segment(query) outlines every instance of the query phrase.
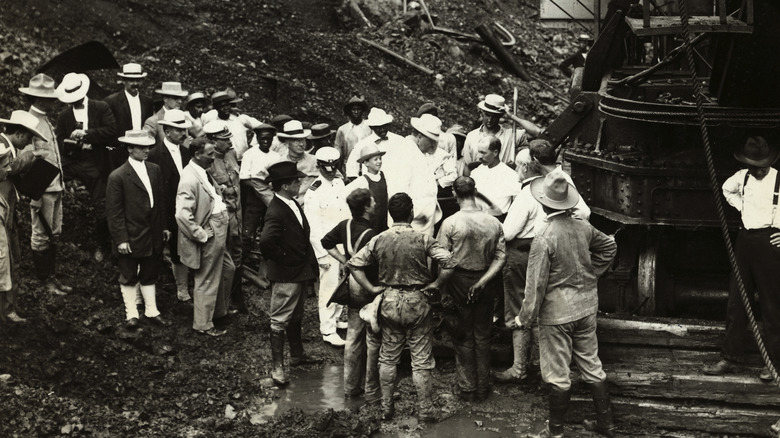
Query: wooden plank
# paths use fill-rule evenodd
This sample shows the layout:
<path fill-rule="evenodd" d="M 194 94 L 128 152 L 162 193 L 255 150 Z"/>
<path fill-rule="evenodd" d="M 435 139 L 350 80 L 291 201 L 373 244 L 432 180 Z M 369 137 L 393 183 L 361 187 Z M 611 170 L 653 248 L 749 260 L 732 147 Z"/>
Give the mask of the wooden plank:
<path fill-rule="evenodd" d="M 717 33 L 743 33 L 750 34 L 753 30 L 753 26 L 749 25 L 742 21 L 728 16 L 725 24 L 721 24 L 719 16 L 695 16 L 690 18 L 689 23 L 689 28 L 691 33 L 700 33 L 704 32 Z M 626 17 L 625 19 L 634 34 L 638 36 L 671 35 L 681 33 L 682 29 L 681 19 L 679 17 L 665 16 L 654 16 L 650 18 L 649 27 L 645 27 L 643 18 L 634 18 Z"/>
<path fill-rule="evenodd" d="M 723 434 L 747 434 L 759 436 L 770 436 L 769 429 L 777 420 L 780 415 L 780 408 L 734 407 L 718 403 L 703 403 L 697 402 L 695 406 L 690 403 L 635 399 L 615 396 L 612 401 L 615 419 L 619 431 L 626 430 L 652 430 L 661 429 L 695 431 Z M 590 419 L 594 418 L 592 400 L 588 397 L 574 395 L 572 401 L 568 422 L 577 424 L 586 418 Z"/>
<path fill-rule="evenodd" d="M 689 323 L 672 320 L 662 321 L 664 320 L 621 319 L 606 317 L 599 317 L 597 331 L 600 343 L 677 347 L 681 348 L 704 349 L 714 350 L 719 348 L 725 331 L 722 323 Z"/>

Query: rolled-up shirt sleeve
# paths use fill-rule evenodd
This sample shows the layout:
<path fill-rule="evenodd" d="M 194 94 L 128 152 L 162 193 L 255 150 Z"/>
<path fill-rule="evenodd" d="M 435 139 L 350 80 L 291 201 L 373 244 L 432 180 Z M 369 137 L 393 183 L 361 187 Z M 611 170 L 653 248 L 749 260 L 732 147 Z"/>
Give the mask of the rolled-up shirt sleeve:
<path fill-rule="evenodd" d="M 452 253 L 443 247 L 437 240 L 431 239 L 427 239 L 427 246 L 426 250 L 427 254 L 431 259 L 436 260 L 442 269 L 451 269 L 456 267 L 457 261 L 452 259 Z"/>

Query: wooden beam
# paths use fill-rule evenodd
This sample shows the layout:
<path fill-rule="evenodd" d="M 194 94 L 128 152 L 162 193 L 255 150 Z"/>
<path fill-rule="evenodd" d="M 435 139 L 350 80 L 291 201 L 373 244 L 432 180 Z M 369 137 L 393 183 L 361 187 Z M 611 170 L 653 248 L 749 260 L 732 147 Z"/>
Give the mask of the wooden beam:
<path fill-rule="evenodd" d="M 597 331 L 600 343 L 607 343 L 672 347 L 715 350 L 719 348 L 725 329 L 721 323 L 714 324 L 678 322 L 671 320 L 629 320 L 605 317 L 599 317 Z"/>
<path fill-rule="evenodd" d="M 689 24 L 690 32 L 695 33 L 709 32 L 710 33 L 742 33 L 749 34 L 753 32 L 753 27 L 742 21 L 732 17 L 727 17 L 726 23 L 721 23 L 719 16 L 694 16 L 689 18 Z M 682 33 L 682 25 L 679 17 L 665 16 L 654 16 L 650 18 L 649 27 L 646 27 L 643 19 L 626 17 L 625 19 L 633 33 L 638 36 L 672 35 Z"/>
<path fill-rule="evenodd" d="M 358 40 L 365 43 L 398 60 L 424 73 L 429 75 L 433 75 L 434 71 L 418 64 L 391 50 L 386 48 L 379 44 L 361 37 L 358 37 Z"/>

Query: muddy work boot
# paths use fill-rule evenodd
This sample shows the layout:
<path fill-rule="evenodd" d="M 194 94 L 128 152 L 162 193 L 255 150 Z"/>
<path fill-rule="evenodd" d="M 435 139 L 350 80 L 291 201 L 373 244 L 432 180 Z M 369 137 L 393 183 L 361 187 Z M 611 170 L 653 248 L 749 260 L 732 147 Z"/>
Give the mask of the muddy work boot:
<path fill-rule="evenodd" d="M 702 370 L 704 374 L 709 375 L 717 375 L 715 376 L 723 375 L 732 371 L 733 371 L 734 365 L 731 361 L 724 359 L 712 365 L 705 366 Z"/>
<path fill-rule="evenodd" d="M 393 396 L 395 391 L 397 371 L 395 365 L 388 366 L 380 364 L 379 367 L 379 373 L 381 392 L 382 420 L 387 421 L 392 420 L 395 412 Z"/>
<path fill-rule="evenodd" d="M 425 422 L 439 422 L 439 413 L 433 405 L 432 398 L 432 378 L 430 370 L 413 370 L 413 381 L 416 388 L 418 401 L 418 420 Z"/>
<path fill-rule="evenodd" d="M 289 344 L 290 358 L 290 366 L 294 367 L 300 365 L 321 363 L 321 360 L 312 357 L 304 353 L 302 341 L 302 321 L 291 321 L 287 329 L 287 339 Z"/>
<path fill-rule="evenodd" d="M 271 329 L 270 334 L 270 338 L 272 357 L 272 364 L 273 368 L 271 374 L 272 379 L 275 384 L 279 386 L 285 386 L 288 382 L 284 369 L 284 352 L 285 332 Z"/>
<path fill-rule="evenodd" d="M 527 369 L 531 339 L 531 330 L 514 330 L 512 336 L 514 359 L 512 367 L 500 372 L 496 372 L 494 376 L 497 383 L 518 383 L 527 378 Z"/>
<path fill-rule="evenodd" d="M 564 390 L 553 386 L 550 390 L 549 401 L 549 418 L 544 429 L 537 433 L 527 436 L 530 438 L 558 438 L 564 436 L 564 428 L 565 420 L 569 405 L 571 394 L 570 389 Z"/>
<path fill-rule="evenodd" d="M 611 438 L 615 436 L 615 426 L 613 422 L 613 418 L 608 389 L 606 381 L 595 383 L 590 385 L 596 414 L 596 420 L 585 420 L 583 424 L 587 430 L 596 432 L 607 437 Z"/>

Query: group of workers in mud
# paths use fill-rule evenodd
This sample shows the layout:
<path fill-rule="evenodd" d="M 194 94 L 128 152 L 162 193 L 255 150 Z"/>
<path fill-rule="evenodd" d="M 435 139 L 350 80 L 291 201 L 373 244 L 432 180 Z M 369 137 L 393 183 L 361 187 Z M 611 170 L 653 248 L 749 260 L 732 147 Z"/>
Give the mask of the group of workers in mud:
<path fill-rule="evenodd" d="M 471 131 L 458 124 L 444 130 L 437 106 L 425 102 L 409 121 L 412 129 L 406 137 L 392 132 L 395 117 L 355 95 L 343 107 L 347 122 L 334 131 L 326 124 L 309 125 L 281 114 L 265 123 L 240 111 L 241 98 L 229 88 L 212 94 L 190 93 L 178 82 L 163 82 L 156 92 L 163 104 L 155 113 L 152 100 L 139 91 L 146 73 L 140 64 L 129 63 L 117 74 L 124 88 L 100 101 L 87 96 L 91 81 L 85 73 L 67 73 L 59 84 L 45 74 L 35 75 L 21 91 L 30 101 L 29 111 L 13 111 L 0 136 L 0 274 L 0 317 L 10 323 L 24 323 L 16 304 L 19 240 L 15 210 L 19 193 L 30 197 L 32 259 L 43 290 L 62 296 L 73 291 L 56 276 L 56 244 L 61 232 L 64 182 L 77 178 L 89 191 L 96 213 L 97 262 L 110 250 L 116 261 L 127 330 L 137 330 L 141 324 L 170 326 L 156 306 L 156 284 L 164 259 L 171 267 L 180 304 L 193 306 L 193 331 L 208 336 L 221 337 L 234 314 L 250 314 L 242 283 L 245 270 L 270 285 L 270 339 L 273 382 L 287 385 L 285 342 L 289 350 L 289 368 L 318 361 L 304 352 L 302 333 L 305 297 L 311 292 L 318 297 L 319 326 L 323 341 L 344 349 L 344 396 L 380 405 L 384 420 L 393 418 L 397 368 L 403 349 L 409 347 L 420 419 L 437 420 L 432 393 L 434 306 L 442 306 L 442 322 L 455 346 L 458 398 L 475 403 L 489 397 L 491 382 L 521 382 L 535 370 L 551 388 L 548 423 L 536 436 L 562 436 L 571 393 L 570 366 L 573 360 L 593 395 L 597 420 L 585 422 L 588 429 L 613 437 L 615 429 L 596 336 L 597 280 L 610 266 L 618 250 L 614 239 L 589 225 L 590 210 L 559 163 L 557 148 L 541 138 L 538 126 L 511 113 L 502 96 L 488 93 L 477 105 L 482 121 Z M 777 335 L 774 289 L 780 234 L 776 234 L 777 172 L 772 168 L 780 149 L 755 136 L 734 156 L 749 167 L 723 185 L 728 201 L 747 218 L 736 249 L 748 272 L 749 286 L 759 291 L 767 331 Z M 513 365 L 494 374 L 490 361 L 491 330 L 496 322 L 512 331 Z M 705 371 L 725 373 L 742 352 L 733 341 L 724 361 Z M 729 305 L 729 333 L 739 334 L 740 307 Z M 49 114 L 57 100 L 67 105 L 52 124 Z M 770 337 L 772 355 L 778 350 L 777 339 Z M 505 117 L 514 121 L 512 128 L 500 124 Z"/>

